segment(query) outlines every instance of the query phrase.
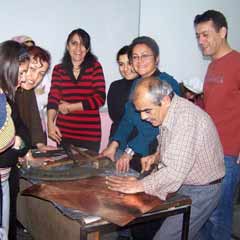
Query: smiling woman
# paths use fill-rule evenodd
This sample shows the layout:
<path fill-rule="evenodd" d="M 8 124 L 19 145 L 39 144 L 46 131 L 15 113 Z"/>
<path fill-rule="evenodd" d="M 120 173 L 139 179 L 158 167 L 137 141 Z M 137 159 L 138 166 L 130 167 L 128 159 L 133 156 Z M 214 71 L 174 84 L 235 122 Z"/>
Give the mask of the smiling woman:
<path fill-rule="evenodd" d="M 75 29 L 68 36 L 64 55 L 61 64 L 55 66 L 53 71 L 52 78 L 51 87 L 48 100 L 48 135 L 59 144 L 65 146 L 71 144 L 93 150 L 98 152 L 100 146 L 101 134 L 101 129 L 99 109 L 105 102 L 105 82 L 102 68 L 96 57 L 91 52 L 91 44 L 89 35 L 84 29 Z"/>

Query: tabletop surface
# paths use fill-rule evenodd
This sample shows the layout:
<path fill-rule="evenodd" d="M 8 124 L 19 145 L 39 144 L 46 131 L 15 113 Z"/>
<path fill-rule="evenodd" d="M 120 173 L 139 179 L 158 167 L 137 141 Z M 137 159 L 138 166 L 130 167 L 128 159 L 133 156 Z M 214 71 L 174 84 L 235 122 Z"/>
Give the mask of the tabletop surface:
<path fill-rule="evenodd" d="M 22 194 L 37 197 L 46 200 L 54 202 L 68 208 L 77 209 L 91 215 L 98 216 L 112 223 L 122 226 L 126 225 L 131 221 L 147 212 L 155 210 L 166 210 L 170 208 L 182 206 L 191 204 L 191 201 L 189 197 L 178 195 L 171 197 L 167 200 L 163 201 L 156 197 L 148 195 L 144 193 L 132 194 L 126 194 L 113 191 L 107 188 L 104 177 L 94 177 L 75 181 L 53 182 L 46 182 L 34 185 L 24 190 Z"/>

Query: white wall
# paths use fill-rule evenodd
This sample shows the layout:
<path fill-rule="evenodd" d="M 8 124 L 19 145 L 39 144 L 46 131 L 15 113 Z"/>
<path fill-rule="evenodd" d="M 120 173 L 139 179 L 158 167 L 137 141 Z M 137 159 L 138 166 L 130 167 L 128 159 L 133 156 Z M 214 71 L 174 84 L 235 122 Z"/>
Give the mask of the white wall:
<path fill-rule="evenodd" d="M 92 38 L 92 45 L 93 51 L 98 57 L 103 66 L 108 90 L 110 83 L 120 77 L 115 59 L 116 54 L 120 47 L 131 42 L 138 34 L 151 36 L 160 44 L 160 69 L 166 71 L 174 76 L 179 82 L 186 78 L 196 76 L 203 79 L 208 62 L 203 60 L 197 45 L 193 25 L 193 20 L 195 15 L 209 9 L 218 9 L 226 15 L 229 25 L 229 41 L 232 46 L 240 51 L 240 33 L 239 29 L 240 17 L 239 11 L 240 7 L 240 0 L 173 0 L 169 1 L 163 0 L 86 0 L 43 0 L 34 2 L 29 0 L 10 0 L 6 1 L 1 1 L 1 9 L 0 20 L 1 24 L 0 33 L 0 42 L 17 35 L 25 34 L 30 36 L 41 46 L 46 48 L 51 52 L 53 60 L 53 65 L 59 62 L 63 54 L 66 38 L 70 31 L 78 27 L 81 27 L 88 31 Z M 139 6 L 141 10 L 139 16 Z"/>
<path fill-rule="evenodd" d="M 175 77 L 180 83 L 184 78 L 195 77 L 204 78 L 205 73 L 208 61 L 204 60 L 197 45 L 193 24 L 194 17 L 198 14 L 200 14 L 209 9 L 214 9 L 223 12 L 228 21 L 229 29 L 229 42 L 233 48 L 240 50 L 240 33 L 239 29 L 240 17 L 239 11 L 240 7 L 240 0 L 203 0 L 199 1 L 195 0 L 173 0 L 169 1 L 161 0 L 141 0 L 140 35 L 148 35 L 153 37 L 158 43 L 160 47 L 160 69 L 169 73 Z"/>
<path fill-rule="evenodd" d="M 28 35 L 32 37 L 36 43 L 50 51 L 53 60 L 52 65 L 58 64 L 63 55 L 66 40 L 69 33 L 74 29 L 79 27 L 85 29 L 90 35 L 92 39 L 92 45 L 93 53 L 97 55 L 103 66 L 107 85 L 107 89 L 112 81 L 120 78 L 116 62 L 116 54 L 120 47 L 129 43 L 138 34 L 139 0 L 100 0 L 43 0 L 39 1 L 25 0 L 10 0 L 6 1 L 1 1 L 1 9 L 0 20 L 1 24 L 0 33 L 0 42 L 11 38 L 17 35 Z"/>

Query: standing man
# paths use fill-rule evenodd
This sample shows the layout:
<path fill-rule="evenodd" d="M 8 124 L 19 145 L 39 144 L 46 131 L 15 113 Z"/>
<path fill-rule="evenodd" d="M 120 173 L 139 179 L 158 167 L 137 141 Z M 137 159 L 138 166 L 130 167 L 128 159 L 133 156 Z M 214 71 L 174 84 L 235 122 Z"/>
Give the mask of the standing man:
<path fill-rule="evenodd" d="M 228 28 L 227 22 L 225 16 L 220 12 L 213 10 L 209 10 L 195 17 L 194 22 L 198 43 L 204 56 L 209 56 L 212 61 L 208 68 L 204 84 L 204 103 L 206 112 L 211 116 L 217 128 L 223 148 L 226 171 L 222 186 L 222 195 L 218 206 L 211 216 L 212 225 L 206 225 L 208 232 L 208 239 L 216 239 L 227 240 L 231 239 L 233 210 L 233 201 L 234 195 L 240 176 L 240 166 L 238 161 L 238 157 L 240 152 L 240 71 L 240 53 L 232 49 L 229 45 L 227 40 Z"/>
<path fill-rule="evenodd" d="M 138 82 L 134 91 L 133 100 L 136 110 L 141 114 L 141 119 L 148 122 L 155 127 L 159 127 L 160 133 L 158 137 L 158 150 L 155 154 L 142 158 L 142 166 L 143 170 L 148 170 L 152 164 L 158 165 L 157 171 L 140 180 L 132 177 L 107 177 L 107 183 L 110 189 L 126 193 L 133 193 L 142 192 L 159 197 L 164 201 L 169 193 L 178 192 L 184 195 L 190 196 L 192 203 L 190 223 L 189 239 L 196 240 L 202 232 L 202 228 L 208 220 L 213 210 L 217 206 L 221 191 L 221 181 L 225 173 L 222 148 L 218 134 L 214 124 L 208 114 L 189 101 L 174 94 L 172 88 L 169 84 L 154 77 L 148 77 Z M 181 224 L 183 219 L 181 215 L 177 215 L 166 219 L 160 229 L 155 235 L 154 240 L 162 239 L 167 240 L 177 240 L 181 238 Z"/>

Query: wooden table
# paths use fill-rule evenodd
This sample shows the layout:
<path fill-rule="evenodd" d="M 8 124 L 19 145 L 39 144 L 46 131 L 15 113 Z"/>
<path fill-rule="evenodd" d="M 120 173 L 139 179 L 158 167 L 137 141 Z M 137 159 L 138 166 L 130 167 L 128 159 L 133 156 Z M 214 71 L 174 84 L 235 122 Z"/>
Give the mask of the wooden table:
<path fill-rule="evenodd" d="M 188 197 L 183 196 L 179 195 L 176 195 L 176 196 L 164 202 L 158 209 L 144 214 L 140 217 L 136 219 L 122 228 L 120 229 L 126 228 L 126 229 L 132 226 L 139 224 L 143 224 L 147 222 L 160 219 L 179 214 L 183 214 L 182 235 L 181 239 L 184 240 L 188 240 L 189 226 L 191 206 L 191 199 Z M 113 231 L 119 229 L 119 227 L 114 224 L 110 223 L 106 221 L 99 221 L 94 223 L 88 224 L 82 224 L 80 234 L 80 240 L 87 240 L 88 234 L 95 232 L 102 232 L 111 230 Z"/>
<path fill-rule="evenodd" d="M 19 196 L 18 203 L 18 219 L 29 232 L 33 236 L 34 240 L 53 239 L 51 240 L 59 239 L 74 240 L 99 239 L 100 233 L 107 231 L 112 231 L 123 228 L 111 223 L 107 221 L 101 220 L 95 223 L 85 224 L 81 221 L 71 219 L 65 216 L 51 203 L 37 198 L 26 196 Z M 189 223 L 191 204 L 191 198 L 177 195 L 160 204 L 150 212 L 146 213 L 127 224 L 124 228 L 128 228 L 136 224 L 143 224 L 146 222 L 178 214 L 183 214 L 182 239 L 188 239 Z M 32 185 L 27 181 L 21 178 L 20 185 L 21 190 Z"/>

